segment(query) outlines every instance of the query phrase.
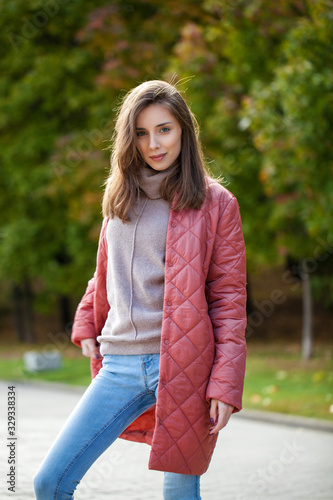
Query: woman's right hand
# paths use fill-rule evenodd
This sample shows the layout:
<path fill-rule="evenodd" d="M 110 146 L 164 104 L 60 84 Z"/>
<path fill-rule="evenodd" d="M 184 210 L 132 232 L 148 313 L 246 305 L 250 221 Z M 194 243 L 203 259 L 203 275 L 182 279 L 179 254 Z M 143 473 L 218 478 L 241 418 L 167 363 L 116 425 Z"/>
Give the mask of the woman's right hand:
<path fill-rule="evenodd" d="M 82 353 L 84 356 L 97 359 L 101 359 L 102 357 L 100 353 L 99 348 L 96 344 L 96 339 L 90 338 L 82 340 L 81 339 L 81 343 Z"/>

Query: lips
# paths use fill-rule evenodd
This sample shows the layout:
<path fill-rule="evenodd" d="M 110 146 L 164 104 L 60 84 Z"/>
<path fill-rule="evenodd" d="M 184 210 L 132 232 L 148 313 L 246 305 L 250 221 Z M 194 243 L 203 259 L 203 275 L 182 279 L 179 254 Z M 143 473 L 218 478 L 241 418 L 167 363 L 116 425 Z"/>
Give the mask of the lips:
<path fill-rule="evenodd" d="M 161 161 L 166 155 L 166 153 L 163 154 L 151 156 L 150 157 L 151 160 L 156 161 Z"/>

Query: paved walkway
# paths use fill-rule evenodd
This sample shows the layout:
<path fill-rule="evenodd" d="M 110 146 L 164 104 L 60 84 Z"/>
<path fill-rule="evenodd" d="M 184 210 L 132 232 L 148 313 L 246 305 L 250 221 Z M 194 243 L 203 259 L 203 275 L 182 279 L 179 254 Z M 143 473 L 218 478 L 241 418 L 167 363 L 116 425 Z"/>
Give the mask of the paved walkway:
<path fill-rule="evenodd" d="M 333 432 L 255 420 L 234 415 L 225 429 L 221 432 L 209 471 L 201 479 L 202 500 L 333 500 Z M 0 499 L 26 500 L 34 498 L 32 479 L 39 465 L 66 418 L 82 394 L 82 390 L 32 385 L 16 384 L 17 406 L 17 440 L 15 446 L 17 472 L 15 493 L 8 492 L 5 478 L 10 466 L 7 462 L 10 450 L 7 446 L 7 383 L 0 382 Z M 75 500 L 161 500 L 162 473 L 146 470 L 150 446 L 119 440 L 97 461 L 79 486 L 75 496 Z"/>

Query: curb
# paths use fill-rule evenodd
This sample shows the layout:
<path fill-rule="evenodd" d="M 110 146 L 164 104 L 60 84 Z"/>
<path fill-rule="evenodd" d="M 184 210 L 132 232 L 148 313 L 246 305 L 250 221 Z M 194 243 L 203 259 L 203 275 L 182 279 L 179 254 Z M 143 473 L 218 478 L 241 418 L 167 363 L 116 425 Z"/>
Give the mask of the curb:
<path fill-rule="evenodd" d="M 333 432 L 333 422 L 328 421 L 321 419 L 311 418 L 293 415 L 284 414 L 275 412 L 263 411 L 247 409 L 243 409 L 242 411 L 234 415 L 234 417 L 239 418 L 264 422 L 268 423 L 272 423 L 294 427 L 302 428 L 312 430 L 328 432 Z"/>

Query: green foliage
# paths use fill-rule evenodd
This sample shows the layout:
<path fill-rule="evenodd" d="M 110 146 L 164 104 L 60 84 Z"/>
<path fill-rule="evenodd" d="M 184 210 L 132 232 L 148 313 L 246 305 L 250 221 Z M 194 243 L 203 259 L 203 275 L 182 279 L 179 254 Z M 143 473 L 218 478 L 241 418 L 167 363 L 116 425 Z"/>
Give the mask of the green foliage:
<path fill-rule="evenodd" d="M 88 13 L 95 7 L 93 2 L 41 2 L 16 0 L 2 6 L 1 24 L 2 42 L 0 49 L 0 150 L 1 172 L 0 176 L 1 236 L 0 244 L 1 278 L 19 283 L 27 279 L 34 280 L 38 278 L 44 292 L 51 289 L 54 294 L 76 293 L 84 288 L 82 282 L 91 276 L 94 266 L 92 255 L 96 248 L 96 238 L 90 239 L 88 234 L 99 221 L 99 201 L 93 208 L 90 202 L 87 216 L 76 217 L 88 208 L 85 202 L 101 183 L 104 167 L 93 156 L 93 149 L 76 152 L 74 138 L 82 138 L 82 129 L 90 127 L 92 110 L 101 99 L 101 95 L 94 92 L 97 60 L 76 42 L 76 33 L 86 22 Z M 71 150 L 77 153 L 77 162 L 60 164 L 67 174 L 66 180 L 56 160 L 57 149 L 66 135 L 71 137 Z"/>
<path fill-rule="evenodd" d="M 319 237 L 333 243 L 332 219 L 333 213 L 333 146 L 330 138 L 333 122 L 333 74 L 332 59 L 333 37 L 333 20 L 322 2 L 313 2 L 311 17 L 301 20 L 294 28 L 289 31 L 283 43 L 281 63 L 276 67 L 273 79 L 267 84 L 259 82 L 254 86 L 250 98 L 244 105 L 244 114 L 250 122 L 256 148 L 262 152 L 263 160 L 260 175 L 267 195 L 273 200 L 271 217 L 269 221 L 270 227 L 278 232 L 278 243 L 286 249 L 293 257 L 300 258 L 311 257 Z"/>

